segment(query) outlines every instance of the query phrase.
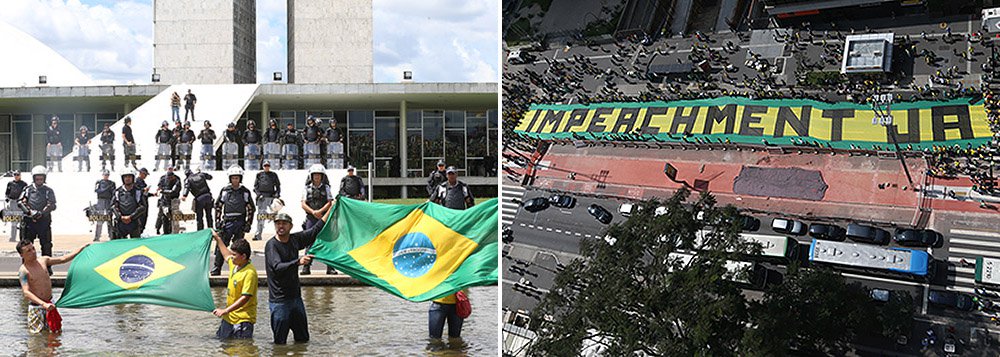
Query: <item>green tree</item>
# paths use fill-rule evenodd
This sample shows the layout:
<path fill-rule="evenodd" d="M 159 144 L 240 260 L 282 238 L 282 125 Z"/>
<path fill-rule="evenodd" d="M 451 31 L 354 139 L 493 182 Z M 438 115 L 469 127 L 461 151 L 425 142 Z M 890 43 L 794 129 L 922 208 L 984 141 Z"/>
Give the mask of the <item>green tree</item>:
<path fill-rule="evenodd" d="M 877 331 L 878 321 L 874 318 L 878 312 L 866 289 L 858 283 L 847 284 L 841 275 L 828 269 L 800 269 L 791 265 L 782 284 L 771 287 L 765 294 L 762 300 L 751 304 L 752 326 L 744 336 L 743 347 L 751 356 L 779 356 L 787 354 L 790 348 L 809 353 L 843 353 L 858 335 Z"/>
<path fill-rule="evenodd" d="M 692 206 L 685 206 L 690 191 L 681 190 L 664 202 L 650 201 L 640 204 L 644 208 L 626 221 L 608 228 L 606 234 L 614 239 L 614 245 L 602 240 L 585 241 L 580 249 L 586 261 L 578 260 L 571 263 L 556 277 L 553 289 L 533 312 L 533 321 L 543 321 L 536 330 L 539 336 L 529 353 L 540 355 L 577 355 L 583 346 L 601 345 L 606 355 L 629 355 L 639 353 L 655 356 L 722 356 L 735 355 L 750 317 L 747 303 L 738 284 L 724 279 L 726 260 L 738 258 L 739 254 L 759 249 L 738 238 L 739 228 L 733 216 L 736 211 L 733 207 L 716 208 L 714 199 L 704 193 Z M 698 247 L 710 249 L 687 262 L 667 257 L 680 247 Z M 666 206 L 667 213 L 658 217 L 653 214 L 658 205 Z M 707 228 L 703 222 L 731 222 Z M 704 221 L 694 219 L 698 211 L 704 211 Z M 698 238 L 703 229 L 709 233 Z"/>

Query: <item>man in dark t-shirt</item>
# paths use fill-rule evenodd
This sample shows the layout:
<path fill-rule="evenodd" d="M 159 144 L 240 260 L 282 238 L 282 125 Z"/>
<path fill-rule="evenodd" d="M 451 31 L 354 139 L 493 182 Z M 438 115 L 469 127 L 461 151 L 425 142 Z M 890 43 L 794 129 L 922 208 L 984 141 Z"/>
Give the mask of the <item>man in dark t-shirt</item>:
<path fill-rule="evenodd" d="M 131 117 L 124 117 L 125 122 L 122 131 L 123 144 L 125 159 L 126 164 L 130 161 L 133 167 L 137 167 L 135 159 L 136 152 L 136 148 L 131 126 Z"/>
<path fill-rule="evenodd" d="M 324 224 L 316 224 L 307 230 L 289 234 L 293 224 L 290 216 L 284 213 L 278 213 L 274 220 L 276 236 L 267 241 L 265 248 L 265 258 L 270 307 L 271 325 L 275 344 L 286 344 L 289 330 L 293 331 L 295 342 L 305 342 L 309 341 L 309 335 L 305 308 L 302 300 L 297 266 L 311 264 L 313 256 L 307 254 L 299 258 L 298 251 L 312 245 L 327 220 L 325 214 L 321 219 Z"/>

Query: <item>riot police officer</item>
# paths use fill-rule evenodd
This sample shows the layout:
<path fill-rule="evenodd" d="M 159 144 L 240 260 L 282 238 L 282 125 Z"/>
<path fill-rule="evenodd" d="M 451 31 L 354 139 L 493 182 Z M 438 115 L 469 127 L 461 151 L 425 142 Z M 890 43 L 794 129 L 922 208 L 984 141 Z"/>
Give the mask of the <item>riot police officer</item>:
<path fill-rule="evenodd" d="M 102 179 L 96 182 L 94 191 L 97 195 L 97 202 L 92 213 L 96 215 L 92 220 L 96 223 L 94 241 L 99 241 L 103 226 L 107 226 L 109 239 L 113 238 L 114 232 L 111 226 L 111 221 L 107 219 L 110 217 L 111 202 L 117 185 L 109 179 L 110 172 L 106 170 L 102 170 Z"/>
<path fill-rule="evenodd" d="M 22 180 L 20 171 L 14 169 L 13 173 L 13 180 L 8 182 L 5 195 L 7 204 L 3 212 L 4 221 L 9 221 L 11 225 L 11 229 L 10 242 L 20 241 L 19 229 L 23 219 L 24 214 L 19 205 L 19 200 L 27 184 Z"/>
<path fill-rule="evenodd" d="M 179 197 L 181 189 L 181 180 L 174 172 L 174 168 L 168 165 L 166 174 L 160 178 L 158 185 L 158 190 L 157 195 L 159 195 L 158 206 L 158 215 L 156 224 L 157 234 L 170 234 L 174 232 L 173 228 L 177 225 L 173 220 L 173 201 Z"/>
<path fill-rule="evenodd" d="M 262 138 L 260 131 L 256 129 L 255 121 L 252 120 L 248 120 L 246 128 L 242 136 L 242 139 L 245 146 L 244 149 L 244 166 L 249 170 L 258 170 L 260 167 L 261 144 Z"/>
<path fill-rule="evenodd" d="M 230 122 L 223 134 L 222 154 L 223 158 L 223 167 L 230 167 L 238 164 L 239 133 L 236 130 L 236 124 L 231 122 Z"/>
<path fill-rule="evenodd" d="M 264 158 L 269 161 L 270 161 L 280 168 L 281 146 L 280 148 L 281 131 L 275 119 L 270 119 L 269 125 L 264 134 Z"/>
<path fill-rule="evenodd" d="M 197 138 L 200 139 L 201 145 L 201 150 L 202 168 L 205 170 L 211 170 L 215 168 L 214 142 L 216 138 L 216 135 L 213 129 L 211 129 L 211 124 L 207 119 L 204 123 L 204 129 L 199 134 Z"/>
<path fill-rule="evenodd" d="M 62 172 L 61 160 L 62 154 L 61 131 L 58 127 L 59 119 L 56 115 L 51 118 L 51 124 L 46 130 L 46 135 L 47 165 L 48 169 L 54 171 L 56 166 L 58 165 L 58 170 Z"/>
<path fill-rule="evenodd" d="M 298 152 L 298 147 L 302 140 L 301 135 L 294 127 L 294 123 L 290 122 L 286 125 L 286 129 L 282 134 L 281 138 L 283 159 L 282 162 L 282 168 L 287 169 L 298 169 L 298 161 L 299 157 Z"/>
<path fill-rule="evenodd" d="M 213 177 L 209 174 L 201 171 L 200 167 L 195 169 L 194 173 L 187 175 L 184 182 L 184 187 L 181 200 L 185 202 L 189 192 L 193 195 L 194 199 L 192 206 L 196 214 L 197 230 L 205 229 L 206 224 L 208 228 L 213 228 L 212 215 L 212 210 L 213 200 L 208 183 Z"/>
<path fill-rule="evenodd" d="M 454 209 L 463 210 L 473 206 L 475 204 L 474 199 L 468 186 L 457 179 L 457 172 L 454 167 L 448 167 L 446 171 L 447 181 L 438 185 L 436 190 L 430 196 L 429 201 L 433 202 L 446 207 Z"/>
<path fill-rule="evenodd" d="M 102 170 L 107 169 L 106 165 L 109 160 L 111 164 L 111 170 L 114 170 L 114 156 L 113 143 L 115 139 L 114 132 L 110 128 L 110 123 L 105 123 L 102 131 L 100 135 L 100 142 Z"/>
<path fill-rule="evenodd" d="M 263 163 L 263 170 L 257 173 L 254 184 L 254 192 L 257 196 L 256 200 L 258 225 L 253 240 L 261 240 L 262 231 L 265 225 L 264 222 L 271 219 L 271 214 L 269 210 L 274 200 L 279 198 L 281 191 L 280 180 L 277 174 L 271 170 L 271 162 L 266 159 Z"/>
<path fill-rule="evenodd" d="M 137 150 L 131 126 L 131 118 L 127 116 L 124 119 L 124 125 L 122 129 L 122 133 L 124 154 L 124 162 L 131 162 L 132 167 L 137 167 L 136 161 Z"/>
<path fill-rule="evenodd" d="M 131 168 L 127 166 L 121 175 L 122 182 L 122 186 L 115 190 L 111 204 L 115 222 L 113 226 L 114 232 L 111 239 L 132 238 L 140 238 L 143 228 L 141 225 L 145 223 L 144 217 L 148 209 L 147 204 L 146 193 L 136 183 L 136 172 Z"/>
<path fill-rule="evenodd" d="M 150 187 L 145 180 L 148 177 L 149 173 L 145 167 L 139 169 L 139 175 L 135 179 L 135 186 L 142 191 L 143 195 L 142 197 L 145 210 L 138 214 L 139 222 L 139 230 L 140 236 L 144 231 L 148 218 L 149 208 L 148 199 L 151 195 L 149 192 Z"/>
<path fill-rule="evenodd" d="M 321 162 L 322 159 L 320 151 L 323 138 L 323 131 L 319 126 L 319 120 L 312 116 L 309 116 L 307 120 L 307 125 L 302 134 L 303 140 L 303 149 L 305 161 L 305 165 L 310 167 Z"/>
<path fill-rule="evenodd" d="M 329 126 L 324 133 L 324 140 L 326 143 L 326 157 L 327 168 L 334 169 L 338 169 L 343 167 L 344 152 L 343 137 L 339 128 L 337 128 L 337 123 L 335 118 L 331 118 L 330 121 Z"/>
<path fill-rule="evenodd" d="M 339 193 L 340 196 L 345 196 L 354 199 L 361 200 L 365 200 L 367 196 L 366 193 L 366 188 L 361 178 L 355 175 L 355 167 L 349 165 L 347 169 L 347 176 L 343 177 L 341 183 Z"/>
<path fill-rule="evenodd" d="M 43 256 L 52 256 L 51 226 L 51 212 L 56 209 L 56 199 L 54 191 L 45 184 L 47 173 L 46 168 L 42 166 L 35 166 L 32 170 L 33 183 L 25 188 L 19 200 L 22 210 L 25 214 L 23 230 L 23 239 L 32 242 L 36 239 L 39 239 Z M 52 271 L 50 266 L 49 272 L 51 276 Z"/>
<path fill-rule="evenodd" d="M 154 167 L 154 171 L 157 171 L 161 169 L 161 162 L 163 168 L 173 165 L 171 163 L 172 147 L 174 140 L 173 130 L 168 129 L 168 121 L 163 121 L 160 128 L 155 135 L 155 141 L 157 145 L 156 162 Z"/>
<path fill-rule="evenodd" d="M 87 167 L 87 172 L 91 171 L 90 152 L 91 137 L 89 134 L 89 129 L 85 126 L 81 126 L 79 133 L 75 136 L 74 141 L 77 150 L 78 172 L 82 172 L 83 163 L 85 162 Z"/>
<path fill-rule="evenodd" d="M 243 169 L 235 165 L 226 170 L 230 183 L 222 189 L 215 203 L 216 226 L 224 243 L 228 246 L 233 239 L 243 239 L 244 233 L 249 232 L 253 220 L 254 204 L 249 189 L 242 185 Z M 214 264 L 210 275 L 220 275 L 223 259 L 218 247 L 216 247 Z"/>
<path fill-rule="evenodd" d="M 308 230 L 316 224 L 323 224 L 321 218 L 326 215 L 332 206 L 334 198 L 324 166 L 319 164 L 315 164 L 309 167 L 309 178 L 307 181 L 301 202 L 301 206 L 306 214 L 306 219 L 303 225 L 303 230 Z M 302 265 L 301 275 L 308 275 L 311 273 L 310 264 Z M 326 272 L 333 275 L 333 270 L 328 267 Z M 309 247 L 305 248 L 308 252 Z"/>
<path fill-rule="evenodd" d="M 445 169 L 446 164 L 445 164 L 444 160 L 439 160 L 437 163 L 437 168 L 429 174 L 428 178 L 427 189 L 428 195 L 432 195 L 439 185 L 447 180 Z"/>
<path fill-rule="evenodd" d="M 194 132 L 190 127 L 190 122 L 184 122 L 182 130 L 180 130 L 177 140 L 177 162 L 176 166 L 180 169 L 186 170 L 190 169 L 190 163 L 193 146 L 196 136 Z"/>

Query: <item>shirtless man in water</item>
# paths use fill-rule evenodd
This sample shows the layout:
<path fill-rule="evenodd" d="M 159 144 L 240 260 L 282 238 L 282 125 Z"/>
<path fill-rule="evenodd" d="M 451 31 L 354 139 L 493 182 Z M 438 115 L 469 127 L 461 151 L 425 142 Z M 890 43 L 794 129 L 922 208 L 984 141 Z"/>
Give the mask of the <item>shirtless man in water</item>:
<path fill-rule="evenodd" d="M 17 244 L 16 248 L 22 259 L 22 264 L 19 269 L 18 275 L 23 294 L 30 304 L 27 313 L 29 333 L 38 333 L 47 329 L 52 332 L 61 332 L 61 317 L 52 302 L 52 284 L 48 271 L 49 267 L 69 262 L 88 245 L 82 246 L 70 254 L 58 257 L 37 256 L 35 248 L 31 241 L 22 241 Z"/>

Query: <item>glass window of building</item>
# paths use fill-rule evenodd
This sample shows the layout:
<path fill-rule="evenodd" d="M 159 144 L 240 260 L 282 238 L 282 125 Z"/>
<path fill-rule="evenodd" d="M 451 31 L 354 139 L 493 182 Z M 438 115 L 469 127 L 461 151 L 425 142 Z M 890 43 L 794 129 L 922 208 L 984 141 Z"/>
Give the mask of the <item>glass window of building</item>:
<path fill-rule="evenodd" d="M 445 111 L 445 121 L 447 129 L 464 129 L 465 125 L 465 111 Z"/>
<path fill-rule="evenodd" d="M 423 126 L 423 154 L 425 159 L 438 159 L 444 157 L 444 132 L 443 113 L 439 111 L 425 111 L 422 116 Z M 434 167 L 433 162 L 430 166 L 424 165 L 424 168 Z"/>
<path fill-rule="evenodd" d="M 372 111 L 350 111 L 348 118 L 348 124 L 349 128 L 354 129 L 372 129 L 374 124 L 373 121 L 374 116 Z"/>
<path fill-rule="evenodd" d="M 392 111 L 377 111 L 375 119 L 375 137 L 376 177 L 400 177 L 400 172 L 399 122 L 398 112 Z"/>

